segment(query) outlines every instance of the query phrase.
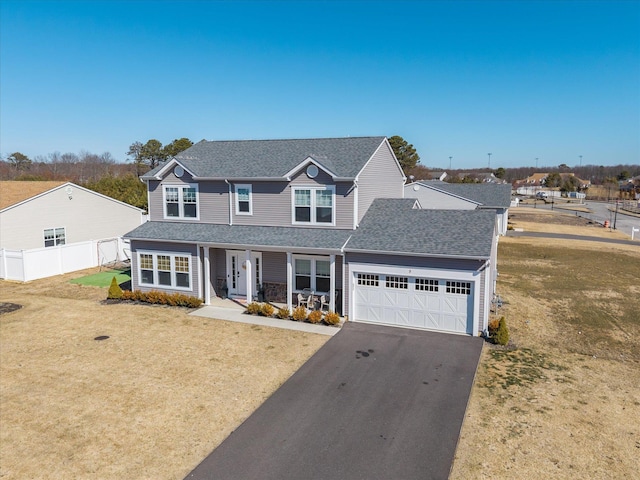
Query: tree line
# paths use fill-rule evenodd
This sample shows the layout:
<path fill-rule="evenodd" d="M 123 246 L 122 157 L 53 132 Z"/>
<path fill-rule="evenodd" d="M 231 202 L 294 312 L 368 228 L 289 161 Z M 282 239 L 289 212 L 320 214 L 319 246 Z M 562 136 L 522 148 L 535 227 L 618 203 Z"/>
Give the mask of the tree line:
<path fill-rule="evenodd" d="M 45 156 L 37 156 L 32 159 L 20 152 L 15 152 L 0 161 L 0 180 L 52 180 L 69 181 L 141 208 L 147 209 L 146 185 L 138 180 L 140 176 L 193 145 L 190 139 L 183 137 L 164 145 L 158 139 L 151 139 L 144 143 L 136 141 L 131 144 L 126 154 L 131 160 L 126 163 L 117 162 L 109 152 L 98 154 L 82 151 L 78 154 L 54 152 Z M 434 171 L 446 171 L 448 175 L 445 181 L 466 183 L 479 182 L 482 174 L 491 173 L 509 183 L 526 178 L 534 173 L 550 173 L 547 182 L 549 186 L 564 187 L 571 191 L 577 188 L 577 180 L 563 179 L 561 173 L 571 172 L 581 179 L 588 180 L 594 185 L 610 185 L 640 175 L 640 165 L 597 166 L 593 165 L 570 167 L 565 164 L 554 167 L 522 167 L 512 168 L 453 170 L 430 168 L 420 163 L 420 157 L 414 146 L 398 135 L 389 137 L 390 145 L 405 175 L 413 180 L 430 180 Z"/>

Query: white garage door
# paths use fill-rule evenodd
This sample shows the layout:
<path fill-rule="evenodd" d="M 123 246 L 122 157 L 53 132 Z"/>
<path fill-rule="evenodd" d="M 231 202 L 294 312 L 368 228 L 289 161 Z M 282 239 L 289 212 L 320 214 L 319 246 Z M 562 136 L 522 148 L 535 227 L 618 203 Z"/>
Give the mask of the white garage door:
<path fill-rule="evenodd" d="M 473 282 L 432 278 L 355 272 L 354 302 L 355 306 L 355 320 L 358 321 L 471 334 L 473 327 Z"/>

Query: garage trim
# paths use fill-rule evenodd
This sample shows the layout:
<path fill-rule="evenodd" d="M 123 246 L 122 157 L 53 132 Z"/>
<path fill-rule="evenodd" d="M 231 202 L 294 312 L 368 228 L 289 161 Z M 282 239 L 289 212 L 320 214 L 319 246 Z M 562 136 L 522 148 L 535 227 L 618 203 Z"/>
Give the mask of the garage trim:
<path fill-rule="evenodd" d="M 475 336 L 479 330 L 479 326 L 481 271 L 459 270 L 455 270 L 423 267 L 403 266 L 395 266 L 386 264 L 362 263 L 353 263 L 349 262 L 349 288 L 350 292 L 348 309 L 349 313 L 349 317 L 355 320 L 356 304 L 356 300 L 355 291 L 357 287 L 357 273 L 392 275 L 411 277 L 419 277 L 436 278 L 459 281 L 471 282 L 473 291 L 473 317 L 471 334 Z"/>

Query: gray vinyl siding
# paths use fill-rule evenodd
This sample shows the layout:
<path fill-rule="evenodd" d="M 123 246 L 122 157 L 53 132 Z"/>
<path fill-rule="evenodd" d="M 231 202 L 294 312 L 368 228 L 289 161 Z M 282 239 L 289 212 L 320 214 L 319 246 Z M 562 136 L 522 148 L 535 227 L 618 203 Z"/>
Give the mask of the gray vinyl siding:
<path fill-rule="evenodd" d="M 263 252 L 262 255 L 263 268 L 262 277 L 263 282 L 283 283 L 286 284 L 287 280 L 287 256 L 285 252 Z"/>
<path fill-rule="evenodd" d="M 367 164 L 358 176 L 358 215 L 357 222 L 359 223 L 371 204 L 375 198 L 402 198 L 404 181 L 402 173 L 395 161 L 391 150 L 388 146 L 386 142 L 383 142 L 378 150 L 371 158 Z"/>
<path fill-rule="evenodd" d="M 286 181 L 281 182 L 236 182 L 239 184 L 250 184 L 252 189 L 252 215 L 236 215 L 235 190 L 234 191 L 232 210 L 233 210 L 233 225 L 257 225 L 280 226 L 291 226 L 291 191 Z"/>
<path fill-rule="evenodd" d="M 473 210 L 477 208 L 477 204 L 468 200 L 460 198 L 425 187 L 418 185 L 418 191 L 414 190 L 414 185 L 404 186 L 404 194 L 405 198 L 416 198 L 420 203 L 422 209 L 435 209 L 448 210 L 452 209 L 461 210 Z"/>
<path fill-rule="evenodd" d="M 201 281 L 200 275 L 201 269 L 196 245 L 180 244 L 165 242 L 137 241 L 132 239 L 131 244 L 132 266 L 131 270 L 132 284 L 132 288 L 136 290 L 146 291 L 155 290 L 171 293 L 175 292 L 194 296 L 198 296 L 198 286 Z M 182 289 L 178 290 L 170 288 L 165 288 L 157 286 L 151 287 L 144 285 L 140 285 L 139 280 L 138 252 L 143 251 L 155 253 L 187 254 L 191 256 L 191 291 L 186 291 Z"/>
<path fill-rule="evenodd" d="M 194 183 L 198 185 L 198 202 L 199 221 L 204 223 L 229 223 L 228 185 L 223 181 L 206 181 L 196 182 L 185 172 L 182 178 L 177 178 L 173 173 L 169 173 L 162 181 L 149 181 L 149 209 L 151 221 L 165 221 L 188 222 L 198 221 L 198 220 L 164 218 L 164 210 L 163 185 L 185 185 Z"/>

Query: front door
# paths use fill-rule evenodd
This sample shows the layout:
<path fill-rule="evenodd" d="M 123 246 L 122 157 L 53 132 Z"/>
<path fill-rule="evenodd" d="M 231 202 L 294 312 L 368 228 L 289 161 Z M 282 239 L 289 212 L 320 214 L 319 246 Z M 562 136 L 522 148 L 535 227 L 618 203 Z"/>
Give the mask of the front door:
<path fill-rule="evenodd" d="M 230 295 L 246 296 L 247 292 L 247 282 L 246 273 L 247 269 L 246 262 L 246 251 L 237 251 L 227 250 L 227 282 Z M 253 287 L 253 294 L 257 293 L 257 286 L 261 284 L 262 265 L 260 252 L 251 252 L 251 271 L 254 278 Z"/>

